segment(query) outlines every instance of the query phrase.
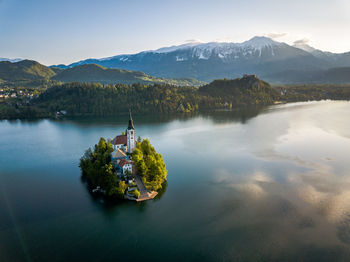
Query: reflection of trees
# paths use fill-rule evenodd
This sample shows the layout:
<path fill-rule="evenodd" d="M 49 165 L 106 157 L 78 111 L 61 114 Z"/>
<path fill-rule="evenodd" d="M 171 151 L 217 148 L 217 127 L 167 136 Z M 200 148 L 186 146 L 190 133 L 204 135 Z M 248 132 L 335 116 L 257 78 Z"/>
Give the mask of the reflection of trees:
<path fill-rule="evenodd" d="M 184 122 L 194 118 L 200 117 L 207 118 L 217 123 L 222 123 L 239 122 L 244 123 L 251 118 L 255 117 L 265 109 L 265 107 L 259 106 L 252 106 L 248 107 L 241 107 L 230 110 L 224 110 L 206 111 L 187 113 L 173 113 L 151 114 L 138 114 L 133 115 L 134 121 L 139 125 L 145 124 L 150 125 L 154 124 L 157 125 L 163 123 L 167 123 L 175 120 Z M 120 116 L 108 117 L 80 117 L 68 118 L 64 120 L 80 127 L 90 127 L 108 125 L 114 126 L 117 125 L 125 125 L 128 120 L 128 115 L 118 115 Z M 64 119 L 59 119 L 55 121 L 61 121 Z"/>
<path fill-rule="evenodd" d="M 167 185 L 167 181 L 166 181 L 162 184 L 162 188 L 159 190 L 157 195 L 154 199 L 154 201 L 156 201 L 160 200 L 165 193 L 167 189 L 168 183 Z"/>
<path fill-rule="evenodd" d="M 165 194 L 167 186 L 167 182 L 162 183 L 162 189 L 158 193 L 154 200 L 150 200 L 139 202 L 132 201 L 126 200 L 110 200 L 106 199 L 101 195 L 91 193 L 91 189 L 86 179 L 81 176 L 81 181 L 84 186 L 88 189 L 90 201 L 100 210 L 102 211 L 105 217 L 109 219 L 113 219 L 121 212 L 123 212 L 123 209 L 134 208 L 132 209 L 136 210 L 141 213 L 145 212 L 147 210 L 148 202 L 151 201 L 156 201 L 160 200 L 163 195 Z"/>
<path fill-rule="evenodd" d="M 266 107 L 260 106 L 252 106 L 248 107 L 241 107 L 230 110 L 220 110 L 200 113 L 200 116 L 203 117 L 207 118 L 211 120 L 216 123 L 226 123 L 239 122 L 243 124 L 247 122 L 250 119 L 255 117 L 261 113 L 263 112 Z"/>
<path fill-rule="evenodd" d="M 21 119 L 21 124 L 28 124 L 33 125 L 37 124 L 42 121 L 44 120 L 42 119 Z M 7 119 L 9 120 L 5 120 L 10 124 L 13 124 L 17 125 L 18 123 L 18 119 Z"/>

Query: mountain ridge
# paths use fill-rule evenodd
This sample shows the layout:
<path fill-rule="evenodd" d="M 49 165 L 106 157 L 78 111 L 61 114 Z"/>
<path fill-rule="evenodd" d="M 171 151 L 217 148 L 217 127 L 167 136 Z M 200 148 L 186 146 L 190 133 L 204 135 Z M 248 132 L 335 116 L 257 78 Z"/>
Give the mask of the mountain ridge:
<path fill-rule="evenodd" d="M 329 82 L 350 81 L 346 75 L 344 68 L 350 67 L 350 52 L 338 54 L 319 50 L 308 45 L 302 41 L 296 42 L 293 46 L 282 42 L 278 42 L 270 38 L 257 36 L 241 43 L 223 42 L 211 42 L 207 43 L 191 42 L 176 46 L 164 47 L 154 50 L 149 50 L 134 54 L 120 55 L 97 59 L 86 59 L 67 65 L 59 65 L 49 67 L 57 76 L 52 77 L 57 80 L 61 77 L 63 81 L 72 80 L 97 81 L 103 83 L 109 83 L 118 79 L 117 74 L 121 77 L 126 74 L 120 72 L 95 68 L 101 75 L 93 77 L 85 72 L 80 71 L 84 75 L 83 79 L 77 72 L 74 77 L 68 77 L 69 71 L 78 71 L 80 70 L 69 70 L 63 73 L 65 70 L 88 64 L 95 64 L 110 69 L 143 72 L 147 75 L 153 77 L 135 76 L 138 80 L 146 83 L 151 79 L 179 79 L 197 79 L 201 81 L 209 82 L 215 79 L 226 78 L 237 78 L 244 74 L 254 74 L 273 83 L 284 83 L 288 84 L 299 83 L 318 83 L 324 81 Z M 187 84 L 193 84 L 193 80 L 183 82 Z M 337 74 L 340 79 L 334 79 Z M 333 73 L 326 73 L 330 69 Z M 96 75 L 97 72 L 90 72 Z"/>
<path fill-rule="evenodd" d="M 154 50 L 145 51 L 134 54 L 120 55 L 99 59 L 88 59 L 79 61 L 66 66 L 59 65 L 62 68 L 69 68 L 84 64 L 98 64 L 105 67 L 129 70 L 140 71 L 159 77 L 172 78 L 193 78 L 208 82 L 218 78 L 234 78 L 246 73 L 249 74 L 257 74 L 262 78 L 273 75 L 277 76 L 281 72 L 294 70 L 303 71 L 322 71 L 336 67 L 345 67 L 350 66 L 350 53 L 336 54 L 315 49 L 311 47 L 301 46 L 292 46 L 282 42 L 278 42 L 267 37 L 255 37 L 241 43 L 221 42 L 200 43 L 196 42 L 175 46 L 165 47 Z M 281 82 L 281 78 L 277 77 L 269 81 Z"/>
<path fill-rule="evenodd" d="M 31 60 L 22 60 L 18 62 L 14 62 L 4 61 L 0 62 L 0 78 L 4 85 L 10 84 L 15 86 L 19 86 L 41 85 L 49 81 L 72 82 L 93 82 L 105 84 L 115 84 L 119 83 L 126 84 L 140 83 L 147 84 L 159 83 L 188 86 L 197 86 L 204 83 L 194 79 L 170 79 L 153 77 L 142 72 L 126 70 L 106 68 L 95 64 L 87 64 L 66 69 L 62 69 L 55 67 L 50 68 L 35 61 Z"/>

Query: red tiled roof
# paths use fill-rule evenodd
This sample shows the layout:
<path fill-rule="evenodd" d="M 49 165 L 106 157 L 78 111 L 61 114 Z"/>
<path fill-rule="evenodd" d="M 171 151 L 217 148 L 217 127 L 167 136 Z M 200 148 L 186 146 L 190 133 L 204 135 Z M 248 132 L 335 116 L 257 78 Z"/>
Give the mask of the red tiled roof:
<path fill-rule="evenodd" d="M 127 164 L 132 164 L 130 162 L 124 159 L 122 159 L 122 161 L 121 159 L 119 163 L 120 167 L 122 167 Z"/>
<path fill-rule="evenodd" d="M 127 136 L 125 135 L 118 135 L 120 136 L 116 136 L 113 140 L 112 142 L 114 146 L 115 145 L 121 144 L 126 145 L 127 143 Z"/>

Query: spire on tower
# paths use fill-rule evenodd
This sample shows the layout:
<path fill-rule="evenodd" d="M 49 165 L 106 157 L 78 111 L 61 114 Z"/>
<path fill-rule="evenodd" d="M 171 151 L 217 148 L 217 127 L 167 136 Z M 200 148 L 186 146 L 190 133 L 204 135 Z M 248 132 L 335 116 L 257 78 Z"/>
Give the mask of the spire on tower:
<path fill-rule="evenodd" d="M 129 108 L 129 123 L 128 127 L 129 131 L 130 129 L 134 129 L 133 119 L 132 118 L 131 111 Z"/>

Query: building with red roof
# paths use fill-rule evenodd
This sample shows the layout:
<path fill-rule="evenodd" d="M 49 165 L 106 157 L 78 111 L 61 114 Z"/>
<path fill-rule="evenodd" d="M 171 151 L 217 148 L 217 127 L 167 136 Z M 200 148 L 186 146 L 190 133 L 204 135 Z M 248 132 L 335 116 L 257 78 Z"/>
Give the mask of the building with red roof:
<path fill-rule="evenodd" d="M 125 135 L 120 135 L 116 136 L 112 141 L 112 144 L 114 148 L 114 150 L 116 150 L 120 149 L 124 151 L 127 151 L 127 136 Z"/>
<path fill-rule="evenodd" d="M 119 163 L 119 165 L 121 169 L 123 174 L 127 174 L 126 173 L 128 170 L 131 174 L 132 172 L 132 162 L 125 159 L 121 159 Z"/>

